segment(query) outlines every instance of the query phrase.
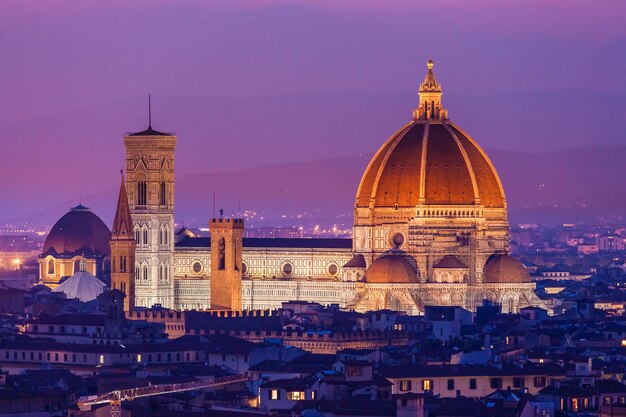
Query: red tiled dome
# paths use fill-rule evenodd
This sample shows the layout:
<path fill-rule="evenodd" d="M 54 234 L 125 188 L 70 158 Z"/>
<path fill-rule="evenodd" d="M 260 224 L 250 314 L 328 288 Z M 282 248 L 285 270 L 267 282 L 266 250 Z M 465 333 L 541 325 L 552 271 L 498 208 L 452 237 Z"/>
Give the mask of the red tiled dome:
<path fill-rule="evenodd" d="M 415 207 L 421 202 L 427 205 L 471 205 L 480 204 L 486 207 L 505 208 L 505 198 L 502 186 L 496 171 L 486 155 L 473 139 L 451 122 L 444 120 L 413 120 L 398 131 L 382 146 L 371 161 L 362 178 L 356 197 L 356 207 L 397 207 Z"/>
<path fill-rule="evenodd" d="M 382 256 L 374 261 L 370 267 L 365 272 L 365 281 L 368 283 L 417 283 L 418 279 L 417 272 L 409 261 L 407 256 L 391 254 Z"/>
<path fill-rule="evenodd" d="M 508 255 L 502 254 L 492 255 L 487 262 L 484 269 L 483 283 L 527 283 L 531 282 L 531 279 L 527 269 L 520 261 Z"/>

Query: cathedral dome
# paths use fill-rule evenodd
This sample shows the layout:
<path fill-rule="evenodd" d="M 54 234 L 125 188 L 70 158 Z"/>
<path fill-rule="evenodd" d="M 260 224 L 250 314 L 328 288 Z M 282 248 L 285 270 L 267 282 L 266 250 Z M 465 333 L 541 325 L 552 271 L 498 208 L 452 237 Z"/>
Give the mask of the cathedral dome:
<path fill-rule="evenodd" d="M 369 283 L 418 283 L 418 278 L 417 273 L 415 269 L 411 264 L 407 256 L 391 254 L 378 257 L 365 272 L 365 281 Z"/>
<path fill-rule="evenodd" d="M 437 82 L 432 71 L 433 61 L 429 61 L 427 75 L 420 89 L 420 106 L 414 113 L 414 119 L 397 131 L 378 151 L 370 162 L 361 180 L 356 197 L 356 208 L 411 208 L 421 205 L 481 205 L 485 207 L 506 208 L 505 196 L 502 185 L 495 169 L 487 156 L 472 138 L 455 124 L 447 120 L 447 111 L 441 107 L 441 87 Z"/>
<path fill-rule="evenodd" d="M 110 253 L 109 244 L 111 234 L 105 223 L 96 215 L 87 208 L 81 205 L 79 205 L 73 208 L 56 222 L 47 237 L 44 246 L 42 256 L 52 255 L 56 257 L 60 256 L 67 257 L 72 257 L 78 255 L 92 256 L 107 255 Z"/>
<path fill-rule="evenodd" d="M 530 276 L 525 266 L 518 260 L 508 255 L 502 254 L 492 255 L 487 262 L 484 268 L 483 283 L 527 283 L 531 282 Z"/>

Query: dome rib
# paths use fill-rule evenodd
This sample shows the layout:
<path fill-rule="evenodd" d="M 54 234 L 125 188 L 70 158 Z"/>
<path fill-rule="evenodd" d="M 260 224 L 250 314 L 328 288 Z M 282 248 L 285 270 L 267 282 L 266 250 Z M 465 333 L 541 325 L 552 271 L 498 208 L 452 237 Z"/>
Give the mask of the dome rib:
<path fill-rule="evenodd" d="M 481 203 L 485 206 L 507 208 L 506 197 L 503 186 L 496 169 L 489 157 L 470 135 L 454 123 L 448 122 L 449 127 L 454 131 L 461 142 L 467 142 L 473 146 L 466 146 L 468 153 L 473 162 L 474 173 L 477 177 L 477 183 L 479 187 L 481 195 Z M 494 187 L 498 191 L 495 192 Z"/>
<path fill-rule="evenodd" d="M 419 199 L 419 195 L 422 147 L 421 143 L 424 128 L 424 124 L 414 124 L 402 134 L 388 151 L 386 159 L 379 169 L 378 180 L 373 192 L 373 198 L 376 206 L 394 207 L 396 203 L 400 206 L 417 206 Z M 379 189 L 385 190 L 381 193 L 377 192 Z M 385 169 L 389 166 L 395 169 Z M 402 190 L 411 190 L 406 193 Z"/>
<path fill-rule="evenodd" d="M 472 163 L 466 151 L 458 138 L 454 132 L 449 126 L 447 122 L 442 124 L 454 139 L 463 157 L 468 168 L 468 172 L 471 180 L 474 193 L 474 199 L 476 204 L 480 204 L 480 193 Z"/>
<path fill-rule="evenodd" d="M 426 200 L 426 196 L 425 192 L 426 186 L 426 169 L 428 153 L 428 138 L 430 131 L 430 123 L 426 122 L 423 134 L 422 143 L 422 158 L 420 164 L 420 178 L 419 201 L 420 204 L 425 204 Z"/>
<path fill-rule="evenodd" d="M 384 156 L 376 176 L 376 179 L 373 185 L 370 200 L 376 201 L 378 195 L 378 191 L 379 185 L 381 181 L 381 177 L 383 174 L 390 158 L 394 153 L 394 152 L 401 140 L 405 137 L 408 132 L 412 130 L 414 124 L 410 122 L 406 127 L 400 134 L 396 136 L 394 140 L 390 145 L 389 149 Z"/>
<path fill-rule="evenodd" d="M 431 123 L 431 130 L 429 134 L 425 193 L 426 197 L 426 204 L 441 205 L 455 204 L 473 205 L 475 201 L 474 191 L 469 176 L 469 169 L 456 143 L 442 123 Z"/>
<path fill-rule="evenodd" d="M 396 131 L 379 149 L 371 160 L 366 169 L 358 188 L 356 198 L 356 207 L 369 207 L 373 188 L 378 178 L 378 172 L 387 149 L 401 133 L 413 124 L 413 122 L 409 122 Z M 375 170 L 376 175 L 373 174 Z"/>

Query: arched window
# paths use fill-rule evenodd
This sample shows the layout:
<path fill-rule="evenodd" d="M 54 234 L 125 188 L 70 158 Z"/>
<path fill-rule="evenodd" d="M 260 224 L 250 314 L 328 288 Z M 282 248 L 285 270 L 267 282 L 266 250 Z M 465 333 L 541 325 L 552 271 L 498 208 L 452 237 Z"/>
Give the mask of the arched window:
<path fill-rule="evenodd" d="M 165 181 L 161 181 L 160 186 L 159 194 L 160 198 L 159 197 L 160 205 L 163 206 L 167 204 L 166 199 L 166 185 Z"/>
<path fill-rule="evenodd" d="M 147 204 L 147 185 L 145 180 L 139 180 L 137 183 L 137 205 L 144 206 Z"/>
<path fill-rule="evenodd" d="M 136 244 L 139 245 L 140 243 L 140 233 L 139 229 L 135 229 L 135 236 Z"/>
<path fill-rule="evenodd" d="M 138 280 L 140 279 L 140 269 L 138 265 L 136 265 L 135 268 L 135 279 Z"/>
<path fill-rule="evenodd" d="M 148 278 L 148 268 L 149 267 L 145 266 L 143 268 L 143 280 L 147 280 Z"/>
<path fill-rule="evenodd" d="M 120 259 L 119 268 L 119 272 L 125 273 L 126 271 L 126 256 L 121 256 Z"/>
<path fill-rule="evenodd" d="M 219 269 L 224 271 L 225 267 L 225 239 L 221 238 L 218 245 L 219 257 Z"/>
<path fill-rule="evenodd" d="M 74 262 L 73 267 L 74 274 L 75 273 L 79 271 L 80 271 L 80 259 L 76 259 Z"/>
<path fill-rule="evenodd" d="M 54 260 L 52 259 L 51 258 L 48 262 L 48 273 L 49 275 L 53 275 L 55 272 Z"/>
<path fill-rule="evenodd" d="M 148 245 L 149 244 L 148 235 L 149 237 L 148 230 L 146 229 L 144 229 L 143 234 L 143 243 L 144 245 Z"/>

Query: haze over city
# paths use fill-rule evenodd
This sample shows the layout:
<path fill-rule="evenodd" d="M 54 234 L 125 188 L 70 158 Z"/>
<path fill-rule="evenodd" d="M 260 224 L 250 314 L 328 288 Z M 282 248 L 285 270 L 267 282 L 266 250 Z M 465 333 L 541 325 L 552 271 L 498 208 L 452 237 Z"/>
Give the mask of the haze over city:
<path fill-rule="evenodd" d="M 320 210 L 324 223 L 338 222 L 337 214 L 351 216 L 357 182 L 372 154 L 400 125 L 410 119 L 426 59 L 433 56 L 450 116 L 464 127 L 489 152 L 503 179 L 513 220 L 553 223 L 591 219 L 595 222 L 619 221 L 626 192 L 621 156 L 626 149 L 626 50 L 623 1 L 606 1 L 598 8 L 585 1 L 476 2 L 446 1 L 431 3 L 393 0 L 384 2 L 281 1 L 147 2 L 120 3 L 4 1 L 0 9 L 0 48 L 9 59 L 0 68 L 0 155 L 1 193 L 0 220 L 51 223 L 70 206 L 81 200 L 106 219 L 112 218 L 119 169 L 123 166 L 122 134 L 147 127 L 147 94 L 153 94 L 153 126 L 178 135 L 176 176 L 181 185 L 177 198 L 177 221 L 204 225 L 211 214 L 212 190 L 217 192 L 217 204 L 230 214 L 242 209 L 263 212 L 277 223 L 284 214 L 291 218 L 311 210 Z M 256 166 L 276 188 L 270 192 L 259 192 L 249 177 L 259 175 Z M 331 168 L 343 177 L 338 183 L 331 175 L 310 175 Z M 298 162 L 307 162 L 306 169 L 298 169 Z"/>

